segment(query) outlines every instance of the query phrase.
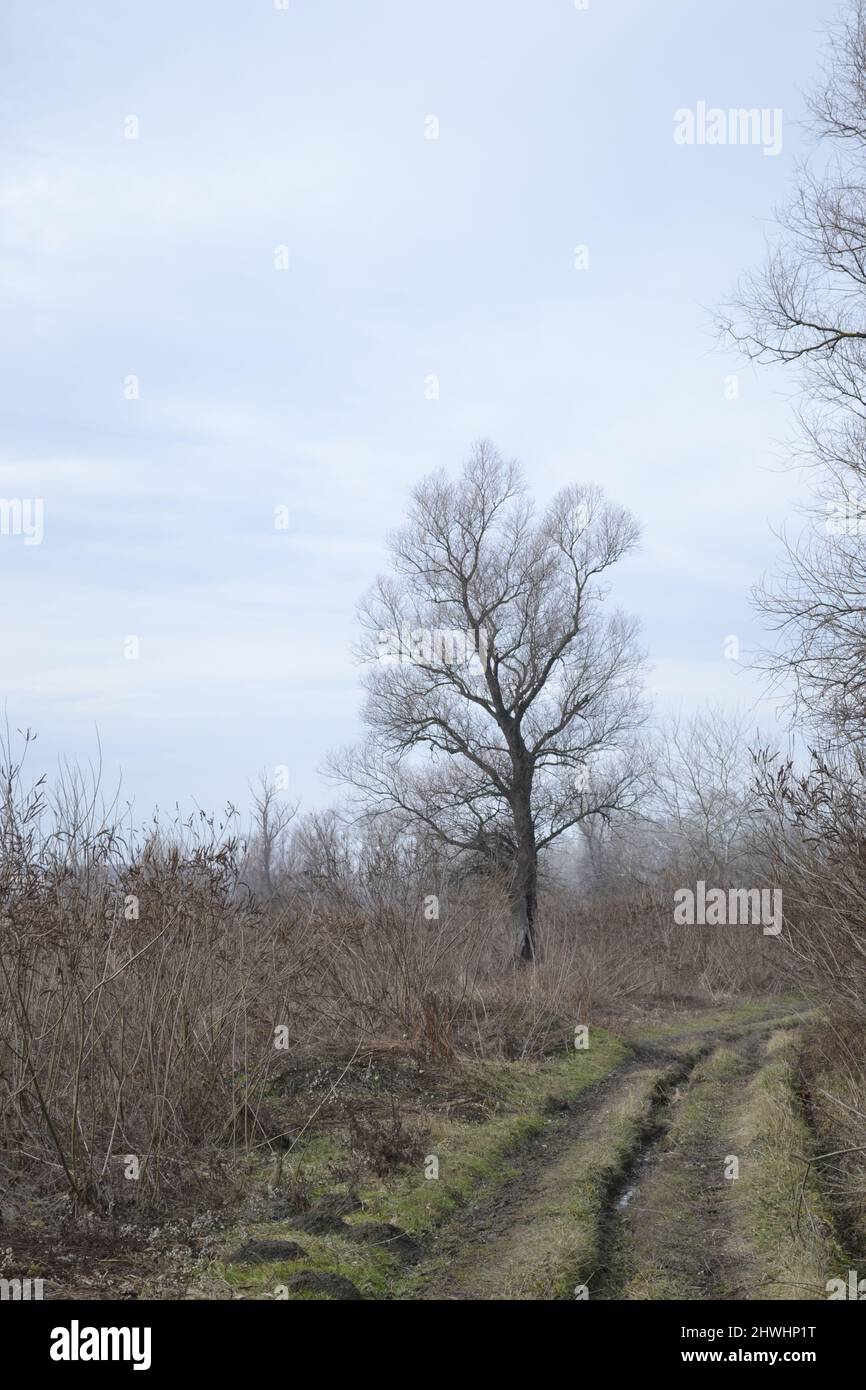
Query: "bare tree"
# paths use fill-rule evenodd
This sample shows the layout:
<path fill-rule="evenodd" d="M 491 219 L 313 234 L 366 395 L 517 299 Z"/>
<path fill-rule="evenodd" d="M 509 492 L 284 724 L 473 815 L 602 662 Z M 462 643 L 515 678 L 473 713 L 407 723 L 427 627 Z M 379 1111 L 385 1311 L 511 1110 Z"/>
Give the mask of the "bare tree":
<path fill-rule="evenodd" d="M 679 714 L 662 724 L 656 745 L 652 779 L 653 796 L 651 817 L 669 861 L 679 866 L 697 866 L 706 877 L 720 884 L 751 854 L 751 819 L 755 804 L 753 755 L 750 746 L 748 717 L 710 704 L 685 721 Z"/>
<path fill-rule="evenodd" d="M 515 463 L 505 463 L 490 443 L 480 442 L 456 482 L 439 471 L 414 488 L 407 523 L 390 538 L 391 574 L 379 577 L 361 607 L 361 659 L 367 662 L 366 743 L 332 759 L 332 770 L 358 790 L 369 814 L 393 816 L 407 827 L 424 827 L 457 855 L 469 852 L 509 866 L 508 887 L 520 956 L 526 962 L 535 959 L 539 853 L 587 817 L 610 817 L 632 806 L 640 776 L 631 740 L 644 715 L 638 688 L 642 658 L 636 644 L 636 623 L 616 610 L 605 610 L 605 573 L 637 543 L 638 525 L 626 510 L 606 502 L 599 488 L 574 485 L 559 493 L 538 519 Z"/>
<path fill-rule="evenodd" d="M 861 742 L 866 736 L 866 231 L 866 0 L 856 0 L 832 36 L 832 62 L 811 106 L 816 132 L 829 156 L 817 172 L 808 166 L 801 171 L 793 198 L 779 216 L 780 228 L 762 271 L 745 279 L 724 328 L 752 361 L 791 364 L 799 373 L 805 396 L 801 410 L 802 446 L 794 461 L 816 465 L 819 479 L 808 528 L 793 542 L 784 537 L 785 555 L 780 574 L 756 590 L 756 600 L 778 638 L 774 649 L 764 654 L 763 664 L 780 682 L 790 685 L 795 711 L 836 741 Z"/>
<path fill-rule="evenodd" d="M 758 804 L 753 746 L 760 743 L 760 731 L 751 726 L 748 716 L 709 703 L 688 719 L 678 713 L 661 722 L 646 750 L 646 794 L 636 815 L 612 827 L 590 823 L 582 827 L 596 886 L 610 889 L 615 886 L 630 891 L 663 885 L 666 895 L 671 881 L 680 885 L 700 876 L 722 887 L 754 864 L 755 818 Z"/>
<path fill-rule="evenodd" d="M 753 361 L 802 363 L 815 394 L 831 402 L 865 404 L 863 392 L 866 339 L 863 298 L 866 288 L 866 203 L 863 183 L 866 148 L 866 0 L 852 0 L 846 17 L 831 34 L 832 60 L 823 82 L 809 103 L 816 136 L 825 141 L 829 157 L 818 173 L 808 165 L 801 169 L 793 197 L 779 215 L 779 231 L 762 272 L 745 278 L 726 327 Z"/>
<path fill-rule="evenodd" d="M 282 801 L 278 789 L 265 771 L 259 771 L 257 785 L 252 789 L 254 818 L 254 843 L 257 849 L 264 888 L 269 897 L 274 893 L 272 880 L 274 855 L 297 811 L 297 805 Z"/>

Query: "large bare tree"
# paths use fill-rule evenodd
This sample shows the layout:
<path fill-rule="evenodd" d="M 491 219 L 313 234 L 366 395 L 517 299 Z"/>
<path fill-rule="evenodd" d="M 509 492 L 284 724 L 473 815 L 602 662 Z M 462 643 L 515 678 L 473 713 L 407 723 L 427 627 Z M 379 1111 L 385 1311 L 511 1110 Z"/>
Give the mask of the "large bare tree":
<path fill-rule="evenodd" d="M 520 958 L 535 958 L 539 852 L 587 817 L 611 817 L 633 805 L 639 781 L 639 762 L 630 745 L 643 716 L 635 621 L 606 606 L 606 572 L 637 543 L 638 525 L 624 508 L 607 503 L 598 487 L 573 485 L 558 494 L 543 515 L 537 517 L 516 464 L 504 462 L 490 443 L 480 442 L 455 482 L 439 471 L 414 488 L 406 524 L 390 538 L 391 573 L 379 577 L 359 610 L 363 633 L 358 652 L 365 663 L 367 742 L 332 759 L 332 769 L 359 792 L 367 812 L 423 829 L 459 855 L 467 852 L 508 866 L 507 880 Z"/>
<path fill-rule="evenodd" d="M 764 268 L 744 281 L 732 310 L 724 320 L 725 329 L 753 361 L 788 364 L 798 374 L 802 390 L 802 445 L 793 460 L 817 466 L 817 483 L 809 526 L 794 540 L 786 538 L 781 573 L 757 590 L 758 604 L 778 636 L 776 646 L 763 657 L 769 671 L 792 690 L 794 710 L 838 746 L 866 741 L 866 0 L 853 0 L 831 37 L 832 60 L 810 106 L 819 143 L 815 159 L 800 171 L 794 194 L 781 216 Z"/>

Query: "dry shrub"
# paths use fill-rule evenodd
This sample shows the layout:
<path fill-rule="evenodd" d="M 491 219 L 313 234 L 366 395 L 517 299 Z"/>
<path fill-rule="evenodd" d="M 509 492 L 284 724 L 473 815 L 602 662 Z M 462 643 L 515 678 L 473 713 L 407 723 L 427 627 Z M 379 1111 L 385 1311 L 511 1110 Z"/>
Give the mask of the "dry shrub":
<path fill-rule="evenodd" d="M 401 1167 L 420 1166 L 428 1150 L 426 1129 L 409 1127 L 402 1115 L 396 1099 L 392 1098 L 387 1115 L 375 1109 L 361 1108 L 355 1102 L 346 1106 L 346 1120 L 349 1148 L 353 1159 L 361 1170 L 368 1169 L 383 1177 Z"/>
<path fill-rule="evenodd" d="M 837 1023 L 825 1019 L 808 1030 L 801 1058 L 802 1097 L 809 1118 L 817 1132 L 816 1153 L 827 1157 L 820 1158 L 817 1166 L 824 1187 L 831 1199 L 843 1245 L 856 1260 L 866 1257 L 866 1100 L 866 1058 L 861 1027 L 852 1021 Z"/>
<path fill-rule="evenodd" d="M 228 1198 L 250 1162 L 265 1169 L 288 1131 L 287 1106 L 273 1098 L 290 1059 L 350 1057 L 358 1050 L 395 1047 L 446 1070 L 459 1056 L 532 1058 L 569 1042 L 576 1022 L 591 1022 L 643 998 L 758 987 L 760 952 L 752 949 L 750 976 L 722 937 L 672 928 L 670 887 L 662 882 L 630 892 L 602 881 L 580 893 L 550 881 L 540 900 L 538 964 L 528 969 L 517 964 L 506 887 L 493 876 L 443 861 L 435 846 L 386 832 L 350 833 L 333 813 L 305 818 L 267 868 L 267 891 L 256 891 L 255 853 L 240 835 L 235 813 L 130 827 L 99 801 L 97 781 L 67 769 L 55 788 L 25 779 L 22 761 L 5 752 L 0 771 L 0 1178 L 13 1208 L 34 1196 L 107 1212 L 177 1204 L 217 1189 Z M 371 1166 L 414 1160 L 418 1140 L 358 1105 L 351 1123 L 355 1150 Z M 306 1116 L 290 1115 L 294 1134 L 329 1121 L 346 1081 L 338 1067 L 320 1093 L 305 1095 Z"/>

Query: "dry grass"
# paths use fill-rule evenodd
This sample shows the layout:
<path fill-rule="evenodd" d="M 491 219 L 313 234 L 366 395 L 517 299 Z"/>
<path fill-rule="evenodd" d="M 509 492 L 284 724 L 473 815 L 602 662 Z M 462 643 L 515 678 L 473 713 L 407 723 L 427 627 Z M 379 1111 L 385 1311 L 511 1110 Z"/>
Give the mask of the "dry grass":
<path fill-rule="evenodd" d="M 238 1199 L 250 1180 L 336 1119 L 346 1077 L 357 1059 L 392 1052 L 424 1062 L 441 1094 L 448 1094 L 447 1076 L 468 1058 L 532 1061 L 570 1042 L 578 1022 L 606 1023 L 661 998 L 708 1002 L 768 984 L 761 939 L 749 953 L 741 934 L 687 932 L 671 927 L 669 884 L 614 893 L 598 886 L 579 895 L 550 883 L 542 899 L 537 966 L 516 965 L 507 897 L 494 879 L 444 862 L 435 847 L 379 833 L 351 834 L 331 815 L 307 817 L 280 843 L 242 836 L 235 812 L 132 827 L 100 799 L 98 777 L 67 769 L 55 787 L 26 780 L 24 756 L 12 757 L 7 745 L 0 765 L 0 1173 L 9 1218 L 46 1204 L 52 1221 L 89 1211 L 125 1221 L 137 1213 L 184 1210 Z M 363 1118 L 356 1107 L 353 1123 L 360 1162 L 397 1164 L 409 1143 L 399 1114 Z M 286 1103 L 281 1081 L 292 1068 L 305 1077 L 320 1068 L 329 1080 Z"/>

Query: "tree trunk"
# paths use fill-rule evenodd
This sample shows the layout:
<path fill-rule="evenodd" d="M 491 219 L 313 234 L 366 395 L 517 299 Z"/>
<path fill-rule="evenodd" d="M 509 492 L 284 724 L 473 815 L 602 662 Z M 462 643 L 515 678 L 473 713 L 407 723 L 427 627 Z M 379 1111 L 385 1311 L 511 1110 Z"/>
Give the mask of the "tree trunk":
<path fill-rule="evenodd" d="M 269 898 L 273 896 L 273 891 L 271 873 L 272 845 L 267 830 L 264 835 L 262 851 L 262 867 L 266 894 Z"/>
<path fill-rule="evenodd" d="M 518 896 L 514 896 L 511 901 L 512 920 L 515 928 L 515 937 L 518 944 L 519 958 L 522 963 L 534 963 L 536 956 L 535 917 L 536 913 L 536 892 L 534 886 Z"/>
<path fill-rule="evenodd" d="M 525 963 L 533 963 L 536 957 L 537 864 L 538 858 L 534 828 L 528 797 L 514 807 L 514 818 L 518 844 L 515 860 L 511 897 L 512 918 L 515 924 L 520 960 Z"/>

